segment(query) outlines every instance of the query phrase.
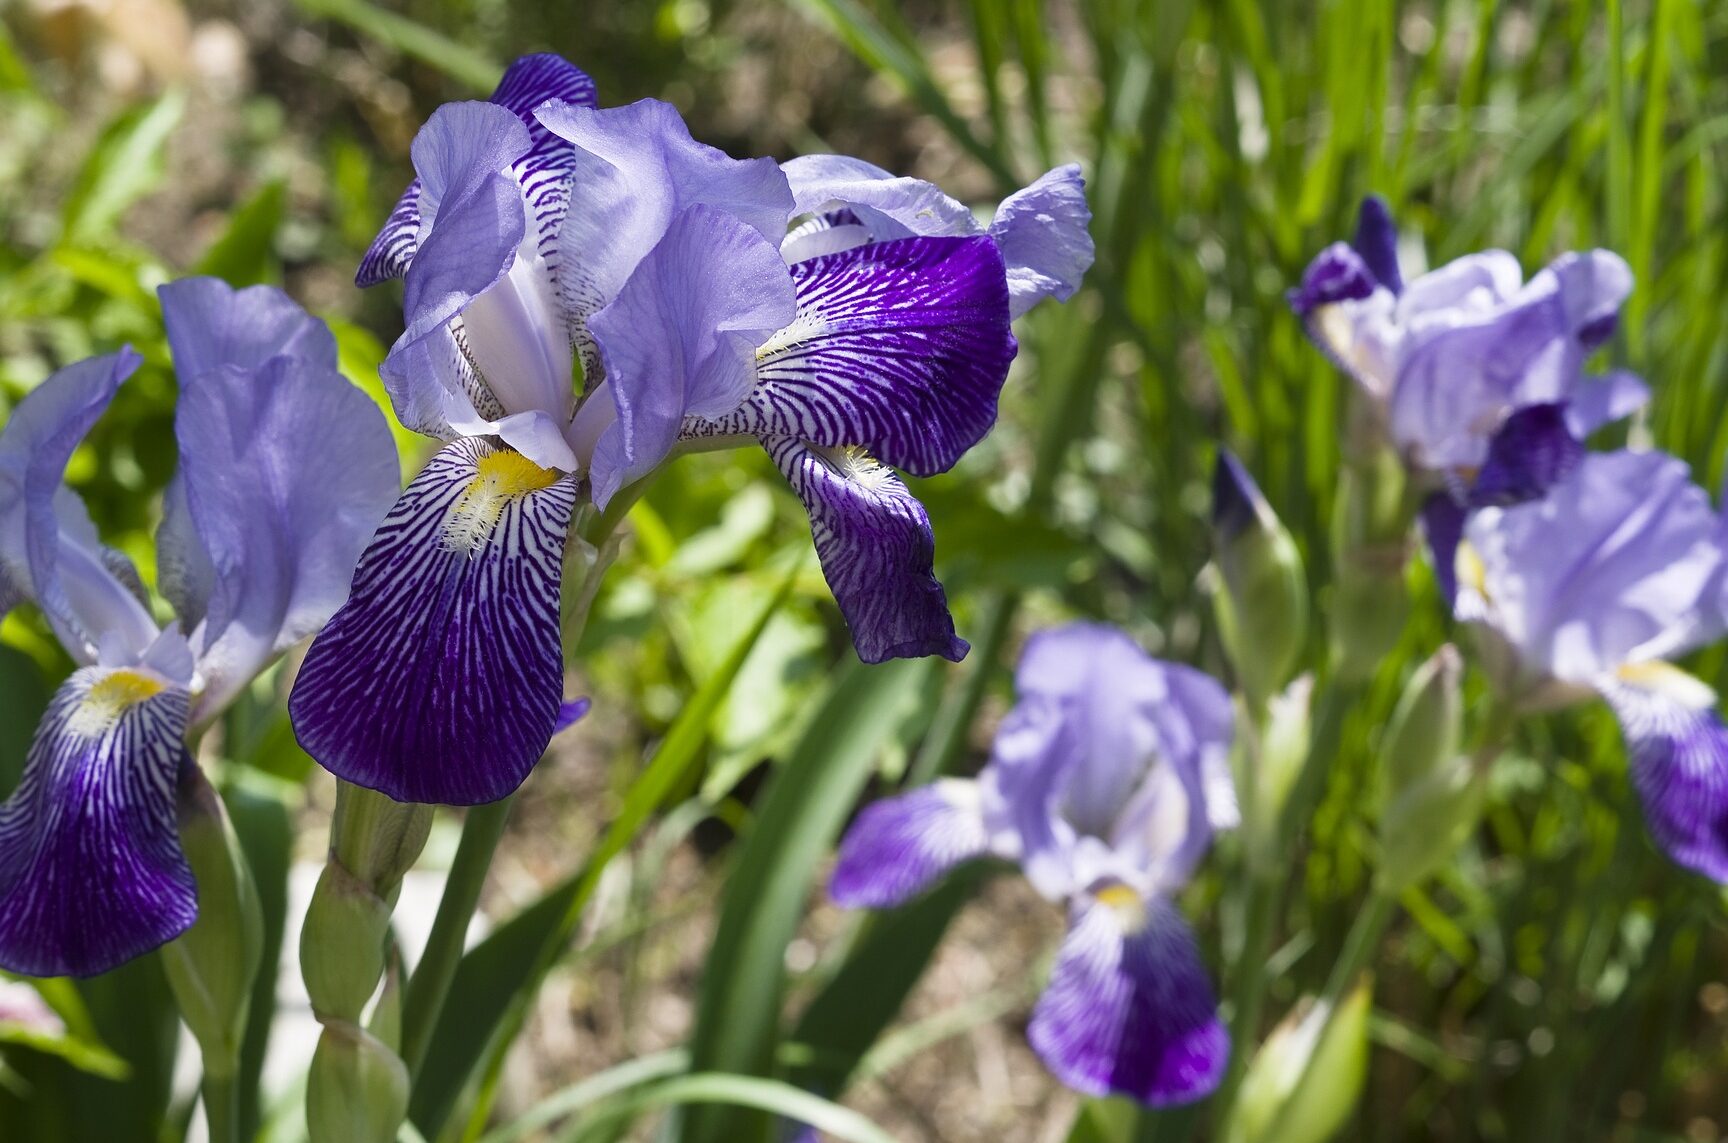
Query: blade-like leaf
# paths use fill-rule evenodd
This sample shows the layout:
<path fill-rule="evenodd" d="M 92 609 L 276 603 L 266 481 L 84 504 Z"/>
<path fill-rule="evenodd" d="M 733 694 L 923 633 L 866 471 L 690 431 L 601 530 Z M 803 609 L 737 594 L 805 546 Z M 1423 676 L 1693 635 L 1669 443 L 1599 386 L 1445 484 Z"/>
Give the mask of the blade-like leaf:
<path fill-rule="evenodd" d="M 168 138 L 179 122 L 185 107 L 185 94 L 172 90 L 154 102 L 126 110 L 105 129 L 86 161 L 62 209 L 63 237 L 70 242 L 86 241 L 109 232 L 122 213 L 133 203 L 153 189 L 164 173 L 164 152 Z"/>

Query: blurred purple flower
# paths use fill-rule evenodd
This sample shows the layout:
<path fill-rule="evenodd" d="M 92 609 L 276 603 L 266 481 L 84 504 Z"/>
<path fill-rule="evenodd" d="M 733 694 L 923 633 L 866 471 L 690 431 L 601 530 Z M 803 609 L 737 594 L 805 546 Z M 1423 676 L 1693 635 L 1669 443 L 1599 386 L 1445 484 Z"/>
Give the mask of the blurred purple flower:
<path fill-rule="evenodd" d="M 181 389 L 174 430 L 181 464 L 168 490 L 158 542 L 158 579 L 180 622 L 158 627 L 136 572 L 124 555 L 101 544 L 82 503 L 61 479 L 69 458 L 141 359 L 129 349 L 69 366 L 45 381 L 18 405 L 0 437 L 0 615 L 27 600 L 38 606 L 79 668 L 60 688 L 38 728 L 20 785 L 0 810 L 0 967 L 34 976 L 85 975 L 105 971 L 180 934 L 196 917 L 196 890 L 178 839 L 175 790 L 182 769 L 193 765 L 184 743 L 285 648 L 314 631 L 342 602 L 354 561 L 397 491 L 397 461 L 386 421 L 374 404 L 336 371 L 336 346 L 328 330 L 279 291 L 264 287 L 235 291 L 215 279 L 188 279 L 159 291 Z"/>
<path fill-rule="evenodd" d="M 1724 634 L 1724 578 L 1728 573 L 1728 537 L 1722 520 L 1683 462 L 1658 452 L 1588 454 L 1540 500 L 1478 510 L 1466 521 L 1457 554 L 1457 615 L 1483 628 L 1485 656 L 1504 699 L 1524 709 L 1547 709 L 1602 695 L 1619 718 L 1631 754 L 1631 770 L 1652 834 L 1674 861 L 1721 882 L 1728 882 L 1728 738 L 1711 688 L 1667 662 Z"/>
<path fill-rule="evenodd" d="M 1155 1106 L 1196 1100 L 1214 1089 L 1230 1049 L 1193 935 L 1173 903 L 1218 830 L 1237 824 L 1227 760 L 1233 718 L 1229 697 L 1217 682 L 1194 669 L 1150 659 L 1120 631 L 1103 625 L 1076 624 L 1033 636 L 1016 673 L 1019 699 L 999 731 L 991 761 L 976 781 L 947 779 L 868 806 L 843 840 L 830 892 L 842 906 L 884 908 L 901 904 L 964 860 L 990 855 L 1018 863 L 1038 892 L 1067 906 L 1070 927 L 1028 1032 L 1034 1048 L 1060 1080 L 1087 1095 L 1122 1094 Z"/>
<path fill-rule="evenodd" d="M 527 776 L 554 728 L 562 677 L 558 621 L 562 548 L 583 487 L 599 508 L 681 449 L 760 441 L 805 504 L 822 565 L 863 660 L 965 653 L 933 570 L 930 519 L 889 466 L 928 476 L 948 469 L 989 431 L 1015 346 L 1009 319 L 1039 297 L 1068 295 L 1092 256 L 1078 173 L 1064 167 L 1005 202 L 991 228 L 954 217 L 938 229 L 883 224 L 876 232 L 811 244 L 791 225 L 835 196 L 804 207 L 773 160 L 735 160 L 694 140 L 674 107 L 654 100 L 598 109 L 591 80 L 556 55 L 519 59 L 489 103 L 452 103 L 436 111 L 413 143 L 417 175 L 360 267 L 361 284 L 404 276 L 405 329 L 381 369 L 403 424 L 449 443 L 414 481 L 360 564 L 351 601 L 313 646 L 290 705 L 303 746 L 336 775 L 407 801 L 474 803 L 506 796 Z"/>
<path fill-rule="evenodd" d="M 1405 283 L 1397 265 L 1395 228 L 1383 201 L 1371 195 L 1362 204 L 1355 238 L 1326 248 L 1311 263 L 1289 301 L 1317 344 L 1355 381 L 1378 409 L 1389 438 L 1413 468 L 1467 477 L 1487 459 L 1489 442 L 1509 414 L 1530 404 L 1563 404 L 1573 435 L 1581 439 L 1598 427 L 1629 414 L 1648 398 L 1643 382 L 1625 371 L 1590 377 L 1583 372 L 1585 358 L 1612 334 L 1620 305 L 1633 286 L 1630 270 L 1620 256 L 1605 250 L 1563 254 L 1527 282 L 1515 257 L 1499 250 L 1468 255 Z"/>

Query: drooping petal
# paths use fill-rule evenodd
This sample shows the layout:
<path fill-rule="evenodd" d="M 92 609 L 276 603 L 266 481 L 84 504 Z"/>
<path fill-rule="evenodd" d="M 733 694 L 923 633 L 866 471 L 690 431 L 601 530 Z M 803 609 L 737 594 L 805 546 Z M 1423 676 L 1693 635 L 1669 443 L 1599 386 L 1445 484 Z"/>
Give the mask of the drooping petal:
<path fill-rule="evenodd" d="M 775 331 L 793 320 L 796 304 L 792 281 L 773 243 L 735 216 L 712 207 L 694 206 L 679 215 L 614 300 L 592 318 L 589 325 L 606 362 L 607 385 L 618 418 L 598 435 L 590 475 L 595 503 L 603 507 L 620 487 L 646 474 L 668 456 L 686 417 L 714 417 L 737 408 L 752 388 L 758 347 Z"/>
<path fill-rule="evenodd" d="M 1523 407 L 1511 414 L 1489 443 L 1487 459 L 1470 490 L 1471 506 L 1508 505 L 1537 499 L 1572 473 L 1585 455 L 1583 446 L 1570 429 L 1566 407 L 1560 404 L 1547 403 Z"/>
<path fill-rule="evenodd" d="M 849 627 L 859 658 L 866 663 L 934 654 L 958 662 L 970 647 L 957 636 L 941 584 L 932 576 L 934 541 L 927 512 L 893 473 L 859 452 L 819 449 L 788 438 L 769 438 L 763 444 L 809 512 L 815 545 L 825 577 Z"/>
<path fill-rule="evenodd" d="M 1323 307 L 1343 302 L 1364 300 L 1373 294 L 1378 284 L 1374 274 L 1360 253 L 1347 243 L 1337 242 L 1322 250 L 1307 267 L 1300 284 L 1289 292 L 1287 300 L 1297 316 L 1305 319 Z"/>
<path fill-rule="evenodd" d="M 1456 558 L 1469 508 L 1448 490 L 1436 490 L 1425 498 L 1419 511 L 1419 519 L 1430 557 L 1431 567 L 1442 599 L 1450 610 L 1458 596 Z"/>
<path fill-rule="evenodd" d="M 529 129 L 531 143 L 528 151 L 513 168 L 539 221 L 545 211 L 558 209 L 568 168 L 567 149 L 532 117 L 535 109 L 551 98 L 586 106 L 596 105 L 595 85 L 587 75 L 557 55 L 546 53 L 521 57 L 511 64 L 489 101 L 513 112 Z M 405 274 L 415 255 L 420 236 L 421 216 L 420 205 L 421 181 L 417 176 L 408 186 L 364 256 L 356 276 L 356 284 L 364 288 Z"/>
<path fill-rule="evenodd" d="M 215 277 L 183 278 L 159 287 L 158 294 L 177 376 L 186 379 L 223 365 L 253 370 L 279 354 L 297 358 L 330 372 L 337 371 L 336 341 L 325 323 L 311 315 L 279 288 L 261 285 L 237 290 Z"/>
<path fill-rule="evenodd" d="M 1088 228 L 1092 216 L 1084 195 L 1085 185 L 1077 163 L 1054 169 L 1002 201 L 988 230 L 997 243 L 1007 270 L 1011 317 L 1018 318 L 1047 296 L 1065 302 L 1078 288 L 1084 274 L 1094 261 L 1095 249 Z"/>
<path fill-rule="evenodd" d="M 1600 428 L 1628 417 L 1650 400 L 1650 390 L 1642 379 L 1627 371 L 1617 370 L 1598 377 L 1586 377 L 1574 390 L 1566 406 L 1567 421 L 1574 436 L 1583 441 Z"/>
<path fill-rule="evenodd" d="M 1032 1046 L 1052 1073 L 1067 1086 L 1090 1096 L 1121 1095 L 1155 1107 L 1190 1102 L 1211 1093 L 1221 1078 L 1230 1050 L 1228 1035 L 1217 1016 L 1213 992 L 1192 933 L 1176 909 L 1161 898 L 1146 899 L 1117 884 L 1078 900 L 1071 914 L 1070 928 L 1027 1031 Z"/>
<path fill-rule="evenodd" d="M 756 383 L 741 406 L 704 424 L 687 424 L 687 435 L 784 435 L 826 447 L 859 446 L 889 465 L 923 476 L 945 471 L 988 432 L 996 418 L 998 398 L 1017 346 L 1009 327 L 1008 298 L 1000 253 L 989 238 L 910 238 L 874 244 L 801 262 L 791 268 L 797 285 L 798 317 L 756 351 Z"/>
<path fill-rule="evenodd" d="M 288 703 L 297 736 L 305 750 L 337 776 L 404 801 L 461 805 L 493 801 L 513 791 L 527 775 L 555 730 L 563 694 L 558 595 L 564 544 L 577 493 L 575 478 L 539 468 L 512 451 L 465 438 L 442 448 L 393 507 L 360 559 L 350 596 L 311 646 Z"/>
<path fill-rule="evenodd" d="M 1641 799 L 1649 829 L 1660 847 L 1678 864 L 1721 883 L 1728 883 L 1728 729 L 1716 710 L 1716 696 L 1706 684 L 1664 663 L 1654 662 L 1623 668 L 1601 688 L 1619 718 L 1629 751 L 1631 776 Z"/>
<path fill-rule="evenodd" d="M 1351 245 L 1379 285 L 1396 295 L 1402 292 L 1403 284 L 1397 256 L 1397 230 L 1386 202 L 1379 195 L 1366 195 L 1359 207 L 1357 226 Z"/>
<path fill-rule="evenodd" d="M 110 403 L 120 384 L 135 371 L 142 359 L 127 347 L 116 353 L 81 361 L 56 372 L 17 404 L 0 435 L 0 603 L 9 608 L 27 599 L 39 605 L 63 645 L 78 661 L 88 664 L 107 658 L 118 663 L 140 657 L 159 635 L 157 626 L 136 591 L 137 574 L 120 554 L 102 546 L 79 498 L 62 484 L 64 470 L 73 452 Z"/>
<path fill-rule="evenodd" d="M 976 784 L 967 780 L 945 779 L 866 806 L 844 836 L 828 889 L 834 902 L 846 908 L 892 908 L 925 891 L 956 865 L 986 852 L 987 840 Z"/>
<path fill-rule="evenodd" d="M 387 423 L 375 404 L 336 371 L 310 360 L 282 356 L 254 369 L 219 367 L 183 379 L 175 426 L 181 461 L 174 495 L 168 499 L 164 531 L 195 537 L 211 572 L 207 594 L 177 601 L 194 609 L 180 615 L 192 638 L 204 683 L 195 711 L 195 722 L 204 723 L 277 654 L 319 628 L 345 600 L 355 563 L 398 494 L 398 460 Z"/>
<path fill-rule="evenodd" d="M 705 205 L 730 215 L 777 246 L 785 231 L 793 203 L 785 179 L 771 159 L 735 160 L 716 149 L 695 141 L 674 106 L 655 100 L 643 100 L 625 107 L 600 109 L 553 104 L 539 110 L 540 121 L 554 134 L 574 144 L 572 183 L 582 189 L 568 207 L 558 235 L 558 283 L 592 387 L 603 365 L 585 331 L 585 320 L 616 298 L 633 270 L 665 236 L 674 219 L 691 206 Z"/>
<path fill-rule="evenodd" d="M 107 971 L 179 935 L 196 919 L 197 903 L 192 873 L 179 846 L 175 790 L 180 765 L 190 765 L 183 741 L 188 715 L 188 693 L 145 671 L 90 668 L 77 670 L 54 697 L 38 729 L 20 786 L 0 810 L 0 968 L 32 976 L 85 976 Z"/>

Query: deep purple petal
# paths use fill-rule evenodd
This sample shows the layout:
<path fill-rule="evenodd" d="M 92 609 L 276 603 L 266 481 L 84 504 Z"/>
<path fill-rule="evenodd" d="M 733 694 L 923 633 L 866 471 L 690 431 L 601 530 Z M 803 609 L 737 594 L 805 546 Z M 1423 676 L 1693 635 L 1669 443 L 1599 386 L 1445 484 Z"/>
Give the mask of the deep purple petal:
<path fill-rule="evenodd" d="M 954 866 L 986 852 L 987 838 L 974 782 L 946 779 L 869 805 L 859 815 L 843 838 L 828 890 L 833 901 L 845 908 L 892 908 L 927 890 Z"/>
<path fill-rule="evenodd" d="M 312 644 L 288 703 L 297 736 L 305 750 L 337 776 L 407 802 L 475 804 L 503 798 L 523 781 L 555 731 L 563 693 L 558 596 L 564 543 L 577 492 L 575 479 L 538 469 L 511 451 L 466 438 L 445 446 L 410 484 L 361 557 L 350 597 Z"/>
<path fill-rule="evenodd" d="M 61 483 L 65 467 L 76 448 L 107 407 L 121 383 L 135 371 L 142 359 L 128 348 L 112 354 L 85 360 L 59 370 L 18 403 L 0 434 L 0 603 L 7 610 L 28 598 L 41 608 L 61 642 L 79 662 L 132 661 L 144 654 L 159 632 L 138 594 L 138 576 L 121 554 L 103 547 L 79 498 Z"/>
<path fill-rule="evenodd" d="M 0 810 L 0 968 L 31 976 L 85 976 L 107 971 L 177 936 L 192 924 L 198 911 L 193 876 L 179 845 L 175 791 L 188 715 L 187 693 L 141 671 L 86 668 L 76 671 L 58 691 L 39 726 L 20 786 Z"/>
<path fill-rule="evenodd" d="M 1009 286 L 1011 316 L 1018 318 L 1047 296 L 1065 302 L 1078 288 L 1084 274 L 1094 261 L 1095 247 L 1088 230 L 1091 214 L 1084 195 L 1085 184 L 1076 163 L 1054 169 L 1001 203 L 989 228 L 989 235 L 997 241 L 1004 260 Z"/>
<path fill-rule="evenodd" d="M 1386 201 L 1378 195 L 1369 194 L 1360 204 L 1356 229 L 1351 245 L 1378 284 L 1396 295 L 1402 292 L 1403 286 L 1397 255 L 1397 230 Z"/>
<path fill-rule="evenodd" d="M 966 641 L 957 637 L 942 586 L 932 575 L 934 541 L 927 512 L 893 473 L 859 452 L 814 448 L 788 438 L 769 438 L 763 444 L 807 509 L 822 570 L 849 626 L 859 658 L 868 663 L 934 654 L 958 662 L 969 649 Z"/>
<path fill-rule="evenodd" d="M 1307 267 L 1300 285 L 1288 293 L 1288 302 L 1298 317 L 1306 318 L 1320 307 L 1344 301 L 1365 299 L 1373 293 L 1377 284 L 1373 272 L 1361 256 L 1348 244 L 1339 241 L 1324 249 Z"/>
<path fill-rule="evenodd" d="M 1546 403 L 1514 410 L 1489 443 L 1488 456 L 1471 489 L 1470 502 L 1473 507 L 1520 503 L 1539 498 L 1574 471 L 1584 456 L 1584 448 L 1571 431 L 1565 405 Z"/>
<path fill-rule="evenodd" d="M 1678 680 L 1679 686 L 1635 686 L 1619 681 L 1603 688 L 1621 723 L 1630 754 L 1630 770 L 1653 838 L 1676 864 L 1728 885 L 1728 728 L 1712 706 L 1702 707 L 1682 692 L 1695 689 L 1706 697 L 1708 688 L 1659 663 L 1653 675 Z"/>
<path fill-rule="evenodd" d="M 1119 885 L 1078 901 L 1048 985 L 1038 1002 L 1027 1033 L 1033 1047 L 1051 1072 L 1067 1086 L 1090 1096 L 1122 1095 L 1155 1107 L 1190 1102 L 1209 1094 L 1220 1081 L 1230 1050 L 1228 1035 L 1217 1016 L 1212 989 L 1192 933 L 1176 909 L 1161 898 L 1141 899 Z"/>
<path fill-rule="evenodd" d="M 180 614 L 199 658 L 204 681 L 195 720 L 204 723 L 279 652 L 318 629 L 345 600 L 354 565 L 399 492 L 398 461 L 388 425 L 374 402 L 334 370 L 311 360 L 280 356 L 255 369 L 215 368 L 183 379 L 175 426 L 181 461 L 164 524 L 164 535 L 194 535 L 211 572 L 207 594 L 175 600 L 195 610 Z"/>
<path fill-rule="evenodd" d="M 800 262 L 791 268 L 798 290 L 798 319 L 767 342 L 757 353 L 757 382 L 743 406 L 706 424 L 686 425 L 689 435 L 785 435 L 826 447 L 859 446 L 886 463 L 922 476 L 947 470 L 989 431 L 996 418 L 998 398 L 1017 347 L 1009 327 L 1007 291 L 1000 252 L 989 238 L 913 238 L 878 243 Z"/>
<path fill-rule="evenodd" d="M 1419 514 L 1422 531 L 1428 547 L 1432 569 L 1441 597 L 1450 610 L 1457 597 L 1456 557 L 1468 510 L 1449 490 L 1439 490 L 1429 494 L 1423 501 Z"/>
<path fill-rule="evenodd" d="M 520 57 L 510 65 L 488 102 L 505 107 L 521 119 L 529 131 L 530 147 L 512 168 L 545 234 L 551 233 L 548 216 L 560 212 L 569 166 L 567 146 L 538 123 L 532 112 L 550 98 L 590 107 L 598 102 L 592 79 L 556 54 L 544 53 Z M 418 177 L 412 180 L 364 256 L 356 276 L 356 284 L 364 288 L 405 274 L 416 253 L 421 219 L 419 203 L 421 183 Z"/>
<path fill-rule="evenodd" d="M 1257 484 L 1240 460 L 1229 449 L 1219 448 L 1215 464 L 1212 485 L 1211 524 L 1221 544 L 1226 544 L 1266 519 L 1272 512 Z"/>
<path fill-rule="evenodd" d="M 712 417 L 735 410 L 750 390 L 758 347 L 775 331 L 793 320 L 796 303 L 792 281 L 775 245 L 729 212 L 697 205 L 678 215 L 614 300 L 589 321 L 604 357 L 608 388 L 618 418 L 600 434 L 591 463 L 594 503 L 603 507 L 619 488 L 651 471 L 668 456 L 687 417 Z"/>

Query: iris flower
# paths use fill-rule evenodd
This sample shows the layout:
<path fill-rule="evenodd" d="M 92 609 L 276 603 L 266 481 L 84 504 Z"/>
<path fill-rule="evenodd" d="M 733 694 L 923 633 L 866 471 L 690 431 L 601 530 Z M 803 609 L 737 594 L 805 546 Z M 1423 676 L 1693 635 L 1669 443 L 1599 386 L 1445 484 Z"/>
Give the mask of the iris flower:
<path fill-rule="evenodd" d="M 342 603 L 353 562 L 397 492 L 397 462 L 387 423 L 375 405 L 336 372 L 336 347 L 329 331 L 280 292 L 263 286 L 235 292 L 214 279 L 188 279 L 159 291 L 181 390 L 174 430 L 180 458 L 157 539 L 159 582 L 179 621 L 159 626 L 131 562 L 101 543 L 80 499 L 61 481 L 68 458 L 142 359 L 128 349 L 74 364 L 53 375 L 19 402 L 0 436 L 0 615 L 27 600 L 36 603 L 78 668 L 58 690 L 38 727 L 19 787 L 0 809 L 0 967 L 37 977 L 104 972 L 179 935 L 197 916 L 197 890 L 177 836 L 176 782 L 194 766 L 185 743 L 286 647 L 314 631 Z"/>
<path fill-rule="evenodd" d="M 1457 551 L 1457 615 L 1482 627 L 1484 652 L 1502 695 L 1522 709 L 1551 709 L 1601 695 L 1616 713 L 1628 745 L 1632 777 L 1653 836 L 1675 862 L 1720 882 L 1728 882 L 1728 738 L 1712 688 L 1671 664 L 1672 659 L 1724 635 L 1723 587 L 1728 565 L 1728 535 L 1706 492 L 1691 482 L 1686 464 L 1659 452 L 1619 452 L 1584 455 L 1541 499 L 1473 512 Z"/>
<path fill-rule="evenodd" d="M 1620 305 L 1632 287 L 1631 270 L 1617 254 L 1604 250 L 1563 254 L 1526 282 L 1516 257 L 1500 249 L 1467 255 L 1405 283 L 1397 256 L 1397 231 L 1383 201 L 1371 195 L 1362 202 L 1354 239 L 1329 246 L 1312 261 L 1289 301 L 1316 343 L 1356 382 L 1376 410 L 1384 431 L 1411 468 L 1464 480 L 1485 461 L 1491 439 L 1511 412 L 1533 404 L 1562 404 L 1576 438 L 1629 414 L 1648 398 L 1646 386 L 1629 372 L 1588 377 L 1583 370 L 1585 359 L 1613 333 Z"/>
<path fill-rule="evenodd" d="M 990 430 L 1015 344 L 1008 322 L 1039 297 L 1068 295 L 1091 257 L 1078 172 L 1064 167 L 1004 203 L 988 229 L 932 188 L 851 162 L 839 183 L 822 161 L 737 160 L 693 140 L 675 109 L 654 100 L 600 110 L 588 77 L 555 55 L 517 60 L 490 101 L 448 104 L 434 113 L 412 146 L 417 175 L 360 268 L 361 284 L 403 276 L 405 328 L 381 370 L 403 424 L 448 443 L 410 485 L 360 562 L 350 600 L 313 645 L 290 703 L 301 745 L 339 777 L 407 801 L 471 804 L 507 796 L 527 775 L 558 724 L 562 686 L 559 610 L 561 559 L 574 509 L 586 498 L 600 507 L 680 450 L 760 442 L 807 506 L 821 563 L 863 660 L 964 652 L 932 566 L 931 523 L 892 468 L 927 476 L 949 468 Z"/>
<path fill-rule="evenodd" d="M 1205 853 L 1215 830 L 1236 824 L 1236 805 L 1227 768 L 1232 712 L 1225 689 L 1201 671 L 1148 658 L 1123 632 L 1102 625 L 1076 624 L 1033 636 L 1017 669 L 1018 700 L 997 735 L 991 759 L 976 780 L 946 779 L 866 807 L 843 840 L 829 892 L 842 907 L 888 908 L 914 897 L 959 863 L 988 855 L 1018 863 L 1038 893 L 1067 907 L 1069 928 L 1028 1030 L 1033 1048 L 1065 1084 L 1090 1095 L 1121 1094 L 1155 1106 L 1196 1100 L 1216 1087 L 1230 1050 L 1194 936 L 1172 900 Z"/>

